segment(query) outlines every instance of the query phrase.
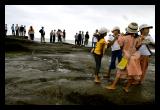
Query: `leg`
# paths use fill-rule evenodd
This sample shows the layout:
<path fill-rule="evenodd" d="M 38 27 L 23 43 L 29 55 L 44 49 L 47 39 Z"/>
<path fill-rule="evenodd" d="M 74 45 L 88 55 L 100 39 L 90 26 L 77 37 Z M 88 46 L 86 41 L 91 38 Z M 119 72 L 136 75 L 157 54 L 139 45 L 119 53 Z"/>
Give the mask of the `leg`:
<path fill-rule="evenodd" d="M 117 52 L 113 51 L 112 50 L 111 61 L 107 75 L 108 78 L 110 78 L 111 69 L 115 69 L 116 68 L 115 65 L 116 57 L 116 53 Z"/>
<path fill-rule="evenodd" d="M 123 88 L 125 92 L 129 92 L 129 90 L 128 90 L 131 85 L 132 84 L 134 80 L 132 79 L 128 79 L 128 81 L 125 87 L 123 87 Z"/>
<path fill-rule="evenodd" d="M 122 50 L 118 50 L 117 56 L 118 58 L 118 62 L 120 62 L 122 58 Z"/>
<path fill-rule="evenodd" d="M 110 86 L 106 86 L 106 90 L 107 89 L 113 90 L 116 89 L 116 84 L 118 83 L 120 76 L 121 75 L 116 73 L 116 76 L 113 82 Z"/>
<path fill-rule="evenodd" d="M 33 42 L 34 40 L 34 33 L 33 35 Z"/>
<path fill-rule="evenodd" d="M 55 36 L 53 36 L 53 43 L 55 43 Z"/>
<path fill-rule="evenodd" d="M 96 42 L 94 42 L 94 49 L 96 45 Z"/>
<path fill-rule="evenodd" d="M 41 34 L 41 42 L 42 44 L 42 39 L 43 39 Z"/>
<path fill-rule="evenodd" d="M 95 57 L 96 66 L 95 75 L 95 81 L 96 83 L 100 83 L 99 76 L 98 75 L 100 70 L 101 64 L 101 60 L 102 56 L 94 54 L 96 55 L 94 55 Z"/>
<path fill-rule="evenodd" d="M 142 71 L 142 75 L 140 79 L 140 83 L 142 83 L 145 77 L 147 69 L 148 69 L 149 57 L 150 56 L 141 56 L 140 58 L 140 62 Z"/>
<path fill-rule="evenodd" d="M 45 43 L 45 36 L 43 36 L 44 41 Z"/>
<path fill-rule="evenodd" d="M 52 43 L 52 36 L 50 36 L 50 43 Z"/>

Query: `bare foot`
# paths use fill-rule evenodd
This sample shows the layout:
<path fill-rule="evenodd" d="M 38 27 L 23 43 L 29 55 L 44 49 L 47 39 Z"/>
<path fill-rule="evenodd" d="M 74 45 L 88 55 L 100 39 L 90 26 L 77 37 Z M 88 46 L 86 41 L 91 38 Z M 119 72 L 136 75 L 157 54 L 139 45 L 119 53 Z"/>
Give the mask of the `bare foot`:
<path fill-rule="evenodd" d="M 115 86 L 109 85 L 111 86 L 107 86 L 104 88 L 111 90 L 115 90 L 117 88 Z"/>
<path fill-rule="evenodd" d="M 101 83 L 100 80 L 96 80 L 95 78 L 94 82 L 97 84 Z"/>
<path fill-rule="evenodd" d="M 123 90 L 127 93 L 130 91 L 125 87 L 123 87 Z"/>

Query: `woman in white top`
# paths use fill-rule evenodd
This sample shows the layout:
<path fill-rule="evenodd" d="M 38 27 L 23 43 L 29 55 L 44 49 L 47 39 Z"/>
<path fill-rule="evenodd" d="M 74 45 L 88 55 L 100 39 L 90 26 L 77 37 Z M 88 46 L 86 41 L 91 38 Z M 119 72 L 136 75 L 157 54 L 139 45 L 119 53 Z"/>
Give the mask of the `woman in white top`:
<path fill-rule="evenodd" d="M 84 42 L 84 33 L 83 30 L 81 35 L 82 37 L 81 41 L 82 39 L 81 43 L 83 46 Z"/>
<path fill-rule="evenodd" d="M 117 40 L 118 40 L 119 37 L 123 37 L 120 35 L 120 28 L 117 26 L 115 26 L 112 30 L 113 35 L 110 35 L 108 38 L 109 44 L 110 42 L 112 52 L 111 53 L 111 60 L 108 71 L 104 77 L 109 79 L 110 78 L 110 74 L 112 69 L 116 69 L 116 60 L 118 57 L 118 62 L 120 62 L 122 57 L 122 51 L 120 45 L 119 45 Z"/>
<path fill-rule="evenodd" d="M 139 28 L 141 35 L 140 37 L 141 45 L 139 49 L 139 51 L 141 55 L 140 60 L 142 72 L 142 75 L 140 81 L 137 83 L 134 84 L 141 84 L 145 77 L 148 66 L 149 61 L 149 57 L 151 54 L 151 53 L 148 47 L 148 44 L 152 43 L 153 44 L 154 44 L 153 41 L 152 37 L 149 35 L 149 29 L 153 28 L 153 27 L 146 24 L 142 24 Z"/>

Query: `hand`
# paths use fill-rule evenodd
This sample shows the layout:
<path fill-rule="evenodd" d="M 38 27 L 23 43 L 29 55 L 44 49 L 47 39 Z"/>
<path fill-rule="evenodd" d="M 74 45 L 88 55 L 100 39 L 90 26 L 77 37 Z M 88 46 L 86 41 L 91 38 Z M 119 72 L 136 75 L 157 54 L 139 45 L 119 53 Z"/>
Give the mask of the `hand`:
<path fill-rule="evenodd" d="M 115 36 L 115 39 L 118 39 L 118 36 Z"/>
<path fill-rule="evenodd" d="M 144 40 L 146 38 L 143 36 L 141 36 L 141 40 Z"/>
<path fill-rule="evenodd" d="M 93 53 L 94 52 L 94 48 L 91 48 L 93 49 L 89 52 Z"/>

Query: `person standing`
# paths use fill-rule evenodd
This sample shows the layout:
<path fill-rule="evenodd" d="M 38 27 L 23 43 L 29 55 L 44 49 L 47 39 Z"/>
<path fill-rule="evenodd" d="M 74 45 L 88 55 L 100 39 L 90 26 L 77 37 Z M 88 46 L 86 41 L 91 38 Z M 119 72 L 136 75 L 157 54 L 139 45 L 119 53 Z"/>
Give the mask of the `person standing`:
<path fill-rule="evenodd" d="M 53 43 L 55 43 L 56 34 L 56 30 L 54 30 L 53 35 Z"/>
<path fill-rule="evenodd" d="M 60 42 L 62 43 L 63 36 L 64 36 L 62 31 L 60 29 Z"/>
<path fill-rule="evenodd" d="M 41 44 L 42 42 L 45 43 L 45 34 L 44 27 L 42 27 L 39 31 L 41 34 Z"/>
<path fill-rule="evenodd" d="M 97 35 L 95 34 L 93 34 L 92 41 L 92 48 L 95 48 L 97 40 Z"/>
<path fill-rule="evenodd" d="M 149 30 L 153 28 L 153 26 L 150 26 L 146 24 L 142 24 L 139 28 L 141 34 L 140 37 L 141 45 L 139 49 L 140 55 L 141 53 L 140 62 L 142 71 L 142 75 L 139 82 L 138 83 L 138 84 L 142 84 L 143 80 L 144 82 L 145 77 L 148 67 L 149 61 L 149 57 L 151 54 L 151 52 L 148 46 L 150 44 L 154 44 L 153 38 L 149 35 Z"/>
<path fill-rule="evenodd" d="M 53 41 L 53 30 L 51 30 L 50 35 L 50 43 L 54 42 Z"/>
<path fill-rule="evenodd" d="M 101 65 L 101 61 L 103 56 L 105 52 L 105 49 L 108 43 L 106 42 L 105 42 L 104 38 L 107 34 L 109 31 L 109 30 L 104 27 L 100 29 L 99 32 L 100 35 L 98 36 L 98 40 L 96 44 L 96 47 L 94 48 L 92 48 L 91 53 L 95 54 L 94 55 L 96 65 L 95 74 L 95 78 L 94 82 L 96 83 L 100 83 L 99 73 L 100 71 Z"/>
<path fill-rule="evenodd" d="M 58 28 L 57 34 L 58 38 L 58 42 L 62 42 L 61 34 L 61 30 L 59 29 Z"/>
<path fill-rule="evenodd" d="M 66 33 L 64 29 L 63 31 L 63 41 L 65 41 L 66 35 Z"/>
<path fill-rule="evenodd" d="M 78 45 L 78 33 L 76 33 L 75 38 L 75 45 Z"/>
<path fill-rule="evenodd" d="M 23 25 L 21 25 L 19 31 L 20 29 L 20 36 L 23 36 L 24 29 Z"/>
<path fill-rule="evenodd" d="M 133 82 L 140 79 L 140 77 L 142 74 L 140 63 L 140 52 L 138 50 L 139 45 L 139 41 L 136 35 L 136 34 L 138 31 L 138 24 L 134 22 L 133 22 L 129 24 L 127 28 L 127 35 L 123 37 L 120 37 L 118 40 L 119 45 L 122 46 L 123 46 L 123 58 L 127 60 L 128 63 L 127 64 L 124 69 L 121 69 L 117 68 L 116 75 L 115 79 L 114 80 L 111 85 L 107 86 L 106 85 L 106 89 L 108 89 L 112 90 L 116 89 L 116 86 L 120 78 L 127 78 L 127 83 L 123 89 L 125 92 L 129 92 L 129 88 Z"/>
<path fill-rule="evenodd" d="M 82 39 L 81 44 L 84 45 L 84 32 L 82 30 Z"/>
<path fill-rule="evenodd" d="M 99 37 L 98 29 L 95 30 L 97 31 L 93 34 L 92 41 L 92 47 L 95 47 L 97 41 L 98 35 Z"/>
<path fill-rule="evenodd" d="M 19 27 L 17 23 L 15 28 L 16 34 L 16 36 L 19 36 Z"/>
<path fill-rule="evenodd" d="M 117 40 L 119 36 L 120 37 L 121 37 L 120 34 L 120 28 L 117 26 L 115 26 L 112 30 L 113 35 L 110 35 L 108 39 L 108 41 L 111 46 L 111 52 L 112 50 L 111 55 L 111 62 L 107 73 L 106 76 L 103 77 L 110 78 L 110 74 L 112 69 L 115 69 L 116 68 L 115 64 L 116 66 L 115 62 L 116 64 L 116 60 L 118 57 L 118 62 L 120 62 L 122 57 L 122 51 L 120 45 L 119 45 Z"/>
<path fill-rule="evenodd" d="M 81 46 L 81 42 L 82 38 L 81 31 L 79 31 L 78 38 L 78 45 Z"/>
<path fill-rule="evenodd" d="M 89 35 L 88 30 L 85 35 L 85 46 L 88 45 Z"/>
<path fill-rule="evenodd" d="M 15 30 L 14 25 L 13 23 L 11 27 L 12 33 L 12 35 L 15 36 Z"/>
<path fill-rule="evenodd" d="M 30 38 L 30 40 L 34 41 L 34 30 L 32 26 L 31 25 L 28 31 L 28 34 Z"/>
<path fill-rule="evenodd" d="M 7 31 L 8 29 L 7 24 L 5 24 L 5 36 L 7 36 Z"/>
<path fill-rule="evenodd" d="M 24 26 L 24 30 L 23 34 L 25 37 L 26 33 L 26 26 Z"/>

